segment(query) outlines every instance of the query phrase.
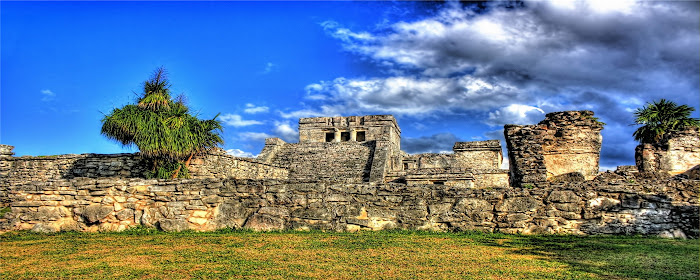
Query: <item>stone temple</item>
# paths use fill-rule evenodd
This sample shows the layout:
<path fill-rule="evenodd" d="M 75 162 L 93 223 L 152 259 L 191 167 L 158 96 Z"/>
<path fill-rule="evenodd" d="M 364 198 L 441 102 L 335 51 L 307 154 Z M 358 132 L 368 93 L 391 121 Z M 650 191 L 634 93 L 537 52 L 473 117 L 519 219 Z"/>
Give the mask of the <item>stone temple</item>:
<path fill-rule="evenodd" d="M 640 145 L 636 150 L 636 166 L 620 166 L 616 171 L 599 172 L 602 125 L 589 110 L 548 113 L 544 120 L 534 125 L 505 125 L 504 134 L 509 161 L 508 169 L 501 169 L 504 157 L 500 141 L 494 140 L 454 143 L 452 154 L 408 154 L 401 150 L 401 129 L 392 115 L 303 118 L 299 120 L 299 142 L 290 144 L 278 138 L 269 138 L 256 159 L 231 156 L 220 149 L 195 158 L 189 168 L 191 179 L 146 179 L 144 174 L 153 166 L 138 154 L 96 154 L 14 157 L 10 145 L 0 145 L 0 212 L 0 230 L 66 231 L 117 231 L 136 226 L 153 227 L 168 231 L 240 228 L 259 230 L 312 229 L 342 231 L 394 229 L 499 231 L 507 233 L 638 234 L 671 237 L 700 237 L 698 202 L 700 175 L 700 140 L 697 129 L 669 134 L 661 143 Z"/>
<path fill-rule="evenodd" d="M 500 168 L 503 158 L 500 141 L 496 140 L 454 143 L 453 154 L 423 154 L 409 155 L 401 150 L 401 131 L 394 117 L 390 115 L 373 115 L 367 116 L 301 118 L 299 122 L 299 143 L 286 143 L 278 138 L 266 139 L 266 145 L 257 160 L 288 169 L 290 178 L 301 179 L 342 179 L 348 182 L 404 182 L 410 185 L 421 184 L 440 184 L 467 187 L 478 185 L 504 186 L 508 184 L 508 171 Z"/>
<path fill-rule="evenodd" d="M 418 154 L 410 155 L 400 150 L 401 129 L 392 115 L 302 118 L 299 122 L 299 143 L 286 143 L 278 138 L 266 139 L 266 145 L 257 160 L 288 170 L 290 179 L 342 179 L 348 182 L 401 182 L 409 185 L 440 184 L 465 187 L 484 186 L 506 186 L 510 184 L 536 184 L 564 174 L 578 173 L 588 180 L 598 175 L 602 124 L 594 119 L 591 111 L 568 111 L 548 114 L 544 120 L 536 125 L 507 125 L 504 130 L 510 158 L 510 169 L 501 169 L 503 157 L 500 141 L 492 140 L 454 143 L 452 154 Z"/>

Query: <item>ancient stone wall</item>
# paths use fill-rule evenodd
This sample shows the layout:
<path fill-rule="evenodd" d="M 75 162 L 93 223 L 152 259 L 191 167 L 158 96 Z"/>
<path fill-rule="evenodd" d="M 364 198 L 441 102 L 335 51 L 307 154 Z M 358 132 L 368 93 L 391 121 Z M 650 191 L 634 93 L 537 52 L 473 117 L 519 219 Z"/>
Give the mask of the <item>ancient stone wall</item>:
<path fill-rule="evenodd" d="M 485 141 L 456 142 L 453 148 L 454 154 L 458 160 L 458 165 L 461 167 L 473 169 L 500 169 L 503 161 L 502 147 L 499 140 L 489 140 Z"/>
<path fill-rule="evenodd" d="M 189 168 L 190 172 L 192 178 L 225 178 L 248 179 L 286 179 L 289 175 L 289 169 L 258 161 L 254 159 L 237 157 L 229 155 L 224 152 L 218 153 L 210 153 L 193 159 Z"/>
<path fill-rule="evenodd" d="M 147 170 L 152 166 L 137 154 L 128 153 L 116 154 L 74 154 L 50 156 L 31 156 L 13 157 L 11 152 L 14 147 L 7 145 L 1 145 L 4 152 L 0 151 L 0 178 L 12 178 L 17 180 L 40 181 L 55 179 L 67 179 L 80 177 L 91 178 L 144 178 Z M 259 178 L 282 179 L 287 178 L 288 172 L 283 168 L 246 158 L 239 158 L 228 155 L 220 151 L 193 158 L 190 175 L 194 178 L 205 178 L 209 177 L 226 178 Z"/>
<path fill-rule="evenodd" d="M 508 151 L 511 174 L 511 182 L 516 185 L 529 184 L 536 184 L 556 176 L 574 172 L 580 173 L 588 180 L 594 178 L 599 172 L 599 158 L 602 139 L 600 132 L 603 128 L 602 123 L 598 122 L 591 111 L 567 111 L 546 114 L 545 119 L 536 125 L 506 125 L 504 130 Z"/>
<path fill-rule="evenodd" d="M 364 182 L 369 181 L 374 155 L 375 141 L 367 141 L 362 143 L 354 142 L 341 142 L 293 143 L 287 143 L 280 146 L 269 159 L 270 164 L 284 168 L 288 170 L 290 179 L 311 180 L 324 179 L 343 180 L 347 182 Z"/>
<path fill-rule="evenodd" d="M 663 138 L 659 144 L 642 144 L 638 146 L 635 151 L 635 157 L 637 168 L 642 172 L 665 172 L 674 175 L 685 172 L 700 164 L 700 134 L 697 128 L 670 133 Z"/>
<path fill-rule="evenodd" d="M 31 229 L 37 231 L 78 230 L 82 231 L 122 230 L 139 224 L 170 231 L 187 230 L 212 230 L 220 228 L 246 228 L 258 230 L 293 229 L 316 229 L 350 231 L 362 229 L 410 229 L 499 231 L 509 233 L 632 234 L 658 235 L 673 237 L 698 237 L 698 181 L 674 178 L 652 181 L 605 172 L 599 179 L 584 182 L 543 185 L 539 188 L 502 188 L 470 189 L 444 185 L 368 184 L 352 184 L 327 181 L 305 182 L 290 180 L 195 179 L 170 181 L 137 179 L 91 178 L 53 179 L 41 182 L 12 181 L 9 185 L 11 211 L 0 220 L 0 228 L 7 230 Z"/>
<path fill-rule="evenodd" d="M 500 169 L 503 158 L 500 141 L 496 140 L 489 140 L 487 141 L 459 142 L 455 143 L 452 154 L 441 154 L 431 153 L 408 155 L 402 156 L 403 170 L 420 169 L 449 168 L 480 169 Z"/>
<path fill-rule="evenodd" d="M 7 174 L 4 176 L 15 178 L 24 178 L 28 180 L 43 180 L 82 177 L 94 178 L 105 177 L 143 177 L 148 168 L 148 163 L 135 154 L 74 154 L 50 156 L 37 156 L 5 157 L 0 159 L 2 166 L 2 174 Z"/>

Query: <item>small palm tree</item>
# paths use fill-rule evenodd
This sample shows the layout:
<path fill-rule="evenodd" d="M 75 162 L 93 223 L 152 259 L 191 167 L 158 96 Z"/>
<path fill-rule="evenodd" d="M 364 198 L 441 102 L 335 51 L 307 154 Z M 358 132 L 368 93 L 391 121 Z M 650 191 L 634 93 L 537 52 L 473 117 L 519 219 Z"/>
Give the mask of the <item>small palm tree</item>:
<path fill-rule="evenodd" d="M 634 138 L 641 143 L 658 143 L 668 133 L 675 131 L 683 130 L 690 127 L 700 127 L 700 121 L 689 116 L 695 109 L 686 105 L 678 105 L 671 101 L 661 99 L 636 110 L 634 114 L 636 118 L 635 124 L 642 125 L 633 134 Z"/>
<path fill-rule="evenodd" d="M 136 145 L 143 157 L 151 159 L 153 166 L 150 176 L 160 178 L 188 177 L 187 168 L 193 156 L 197 154 L 216 147 L 223 142 L 219 132 L 223 129 L 220 122 L 216 120 L 217 116 L 210 120 L 200 120 L 189 113 L 189 109 L 181 99 L 173 100 L 170 95 L 169 84 L 164 68 L 158 68 L 150 79 L 144 82 L 144 92 L 135 105 L 130 104 L 114 110 L 103 118 L 101 133 L 108 138 L 115 140 L 126 146 Z"/>

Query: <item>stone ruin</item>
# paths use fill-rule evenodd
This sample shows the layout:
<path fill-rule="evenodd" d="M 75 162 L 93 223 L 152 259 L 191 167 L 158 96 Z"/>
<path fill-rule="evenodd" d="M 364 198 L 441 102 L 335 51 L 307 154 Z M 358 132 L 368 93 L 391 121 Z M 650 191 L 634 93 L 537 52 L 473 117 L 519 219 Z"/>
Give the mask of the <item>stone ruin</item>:
<path fill-rule="evenodd" d="M 697 128 L 669 133 L 666 135 L 656 144 L 641 144 L 636 147 L 635 152 L 635 160 L 637 168 L 641 172 L 662 172 L 674 175 L 685 173 L 690 176 L 700 179 L 700 173 L 697 168 L 693 169 L 700 161 L 700 134 Z"/>
<path fill-rule="evenodd" d="M 13 157 L 12 146 L 0 145 L 0 207 L 6 214 L 0 218 L 0 230 L 29 230 L 49 232 L 64 230 L 93 231 L 120 230 L 139 225 L 171 231 L 188 230 L 213 230 L 221 228 L 246 228 L 258 230 L 314 229 L 339 231 L 397 229 L 500 231 L 508 233 L 638 234 L 674 237 L 698 237 L 698 178 L 688 175 L 699 168 L 697 131 L 683 132 L 670 137 L 660 146 L 641 146 L 637 148 L 637 167 L 620 167 L 614 172 L 598 172 L 602 125 L 589 110 L 549 113 L 538 125 L 506 125 L 504 131 L 510 163 L 509 169 L 500 169 L 503 159 L 500 141 L 455 142 L 452 154 L 406 154 L 400 147 L 401 129 L 391 115 L 307 118 L 299 120 L 299 143 L 287 143 L 277 138 L 266 139 L 264 150 L 256 159 L 234 157 L 218 151 L 194 159 L 190 168 L 192 179 L 164 180 L 143 179 L 143 173 L 149 166 L 138 154 L 33 156 Z"/>
<path fill-rule="evenodd" d="M 258 159 L 262 162 L 289 169 L 289 178 L 310 180 L 331 179 L 354 183 L 365 182 L 385 183 L 390 182 L 404 182 L 410 185 L 427 184 L 438 184 L 469 187 L 477 185 L 507 185 L 507 170 L 499 169 L 503 159 L 500 142 L 496 140 L 454 143 L 453 154 L 423 154 L 409 155 L 402 151 L 400 145 L 401 131 L 394 117 L 390 115 L 374 115 L 368 116 L 302 118 L 299 122 L 299 143 L 287 143 L 278 138 L 267 139 L 266 144 Z"/>
<path fill-rule="evenodd" d="M 536 185 L 561 175 L 576 173 L 580 174 L 588 181 L 599 174 L 600 151 L 602 143 L 602 137 L 600 132 L 603 128 L 602 124 L 593 117 L 593 111 L 566 111 L 547 114 L 544 120 L 535 125 L 505 125 L 505 134 L 509 156 L 511 183 L 515 185 L 524 184 Z"/>

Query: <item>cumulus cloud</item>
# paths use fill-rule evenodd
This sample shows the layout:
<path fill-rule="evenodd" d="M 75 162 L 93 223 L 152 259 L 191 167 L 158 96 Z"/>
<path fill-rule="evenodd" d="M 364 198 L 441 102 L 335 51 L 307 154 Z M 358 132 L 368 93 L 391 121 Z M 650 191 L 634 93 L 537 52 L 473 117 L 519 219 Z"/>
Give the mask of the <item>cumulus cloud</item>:
<path fill-rule="evenodd" d="M 436 10 L 434 14 L 407 21 L 384 22 L 373 30 L 354 30 L 334 21 L 326 21 L 320 25 L 330 36 L 337 39 L 345 50 L 383 69 L 387 76 L 367 77 L 342 77 L 307 85 L 305 98 L 309 101 L 302 110 L 281 113 L 284 118 L 346 114 L 385 113 L 415 116 L 429 114 L 445 117 L 458 115 L 487 116 L 484 122 L 492 127 L 510 123 L 536 123 L 544 117 L 542 113 L 563 110 L 592 110 L 609 126 L 603 131 L 604 141 L 601 163 L 610 164 L 618 160 L 630 161 L 630 156 L 622 156 L 622 151 L 632 155 L 634 144 L 631 140 L 632 111 L 646 102 L 666 98 L 682 104 L 697 104 L 700 79 L 700 3 L 676 1 L 537 1 L 514 5 L 506 2 L 488 2 L 485 9 L 477 9 L 473 3 L 450 2 Z M 407 140 L 406 147 L 416 152 L 445 150 L 423 145 L 417 140 Z"/>
<path fill-rule="evenodd" d="M 306 86 L 307 95 L 310 99 L 323 100 L 331 104 L 320 106 L 320 110 L 305 109 L 281 114 L 286 118 L 331 115 L 341 112 L 365 113 L 370 112 L 382 112 L 400 115 L 414 115 L 427 114 L 437 111 L 447 111 L 455 109 L 480 110 L 497 106 L 508 102 L 520 100 L 519 94 L 520 90 L 505 81 L 499 81 L 489 78 L 476 78 L 472 76 L 450 77 L 441 78 L 427 77 L 397 76 L 385 78 L 359 79 L 337 78 L 332 81 L 324 81 Z"/>
<path fill-rule="evenodd" d="M 276 70 L 278 66 L 275 64 L 271 62 L 267 62 L 262 72 L 260 73 L 264 74 L 268 74 Z"/>
<path fill-rule="evenodd" d="M 274 134 L 278 137 L 282 139 L 287 142 L 297 142 L 298 140 L 298 131 L 292 127 L 289 123 L 285 122 L 277 122 L 273 130 Z"/>
<path fill-rule="evenodd" d="M 241 140 L 250 141 L 263 141 L 268 138 L 270 138 L 275 137 L 269 134 L 260 132 L 243 132 L 238 134 L 238 136 Z"/>
<path fill-rule="evenodd" d="M 253 154 L 248 152 L 243 151 L 239 149 L 229 149 L 225 151 L 227 154 L 238 157 L 242 157 L 253 158 L 257 156 Z"/>
<path fill-rule="evenodd" d="M 620 7 L 603 11 L 593 4 L 580 1 L 568 6 L 559 5 L 552 1 L 526 2 L 525 8 L 507 9 L 496 6 L 486 12 L 478 13 L 453 3 L 433 17 L 417 21 L 396 23 L 380 35 L 346 36 L 333 36 L 342 40 L 347 49 L 380 62 L 421 71 L 423 75 L 443 77 L 468 70 L 478 77 L 497 77 L 518 85 L 548 85 L 556 87 L 592 87 L 631 89 L 639 89 L 644 79 L 636 74 L 642 72 L 682 82 L 688 76 L 697 77 L 697 53 L 698 40 L 698 5 L 663 2 L 628 2 Z M 335 28 L 335 34 L 359 34 L 334 25 L 325 25 L 326 29 Z M 686 76 L 676 78 L 677 73 Z"/>
<path fill-rule="evenodd" d="M 248 103 L 247 102 L 244 112 L 250 114 L 265 113 L 269 111 L 269 107 L 265 106 L 255 106 L 254 104 Z"/>
<path fill-rule="evenodd" d="M 439 133 L 431 136 L 413 137 L 402 137 L 401 142 L 401 148 L 409 154 L 430 153 L 450 153 L 455 143 L 456 142 L 463 141 L 452 133 Z"/>
<path fill-rule="evenodd" d="M 432 17 L 411 22 L 398 22 L 377 33 L 352 31 L 335 22 L 323 22 L 322 27 L 341 41 L 346 49 L 373 60 L 382 67 L 410 69 L 421 74 L 367 79 L 339 79 L 313 84 L 307 87 L 308 97 L 340 103 L 347 98 L 354 99 L 343 104 L 350 109 L 368 109 L 383 110 L 394 113 L 414 113 L 433 110 L 451 102 L 467 102 L 474 105 L 452 105 L 469 108 L 484 106 L 491 108 L 506 106 L 513 102 L 533 101 L 561 95 L 574 96 L 595 88 L 601 91 L 615 90 L 617 94 L 635 98 L 641 92 L 653 99 L 665 96 L 686 94 L 698 88 L 698 67 L 700 36 L 696 36 L 700 22 L 697 3 L 653 2 L 627 2 L 617 5 L 602 5 L 581 1 L 562 5 L 555 2 L 527 2 L 523 7 L 506 9 L 496 4 L 486 12 L 480 12 L 452 3 Z M 479 89 L 489 92 L 479 94 Z"/>
<path fill-rule="evenodd" d="M 262 122 L 254 120 L 243 120 L 241 116 L 236 114 L 224 114 L 226 115 L 222 115 L 219 119 L 226 125 L 237 127 L 243 127 L 247 126 L 263 124 Z"/>
<path fill-rule="evenodd" d="M 490 113 L 488 117 L 485 121 L 485 123 L 491 126 L 502 126 L 506 124 L 517 124 L 521 125 L 530 124 L 535 124 L 544 118 L 544 111 L 539 108 L 531 106 L 519 104 L 512 104 Z"/>
<path fill-rule="evenodd" d="M 46 102 L 50 101 L 54 99 L 56 95 L 55 93 L 48 89 L 43 89 L 45 90 L 41 90 L 41 92 L 42 96 L 41 101 Z"/>

